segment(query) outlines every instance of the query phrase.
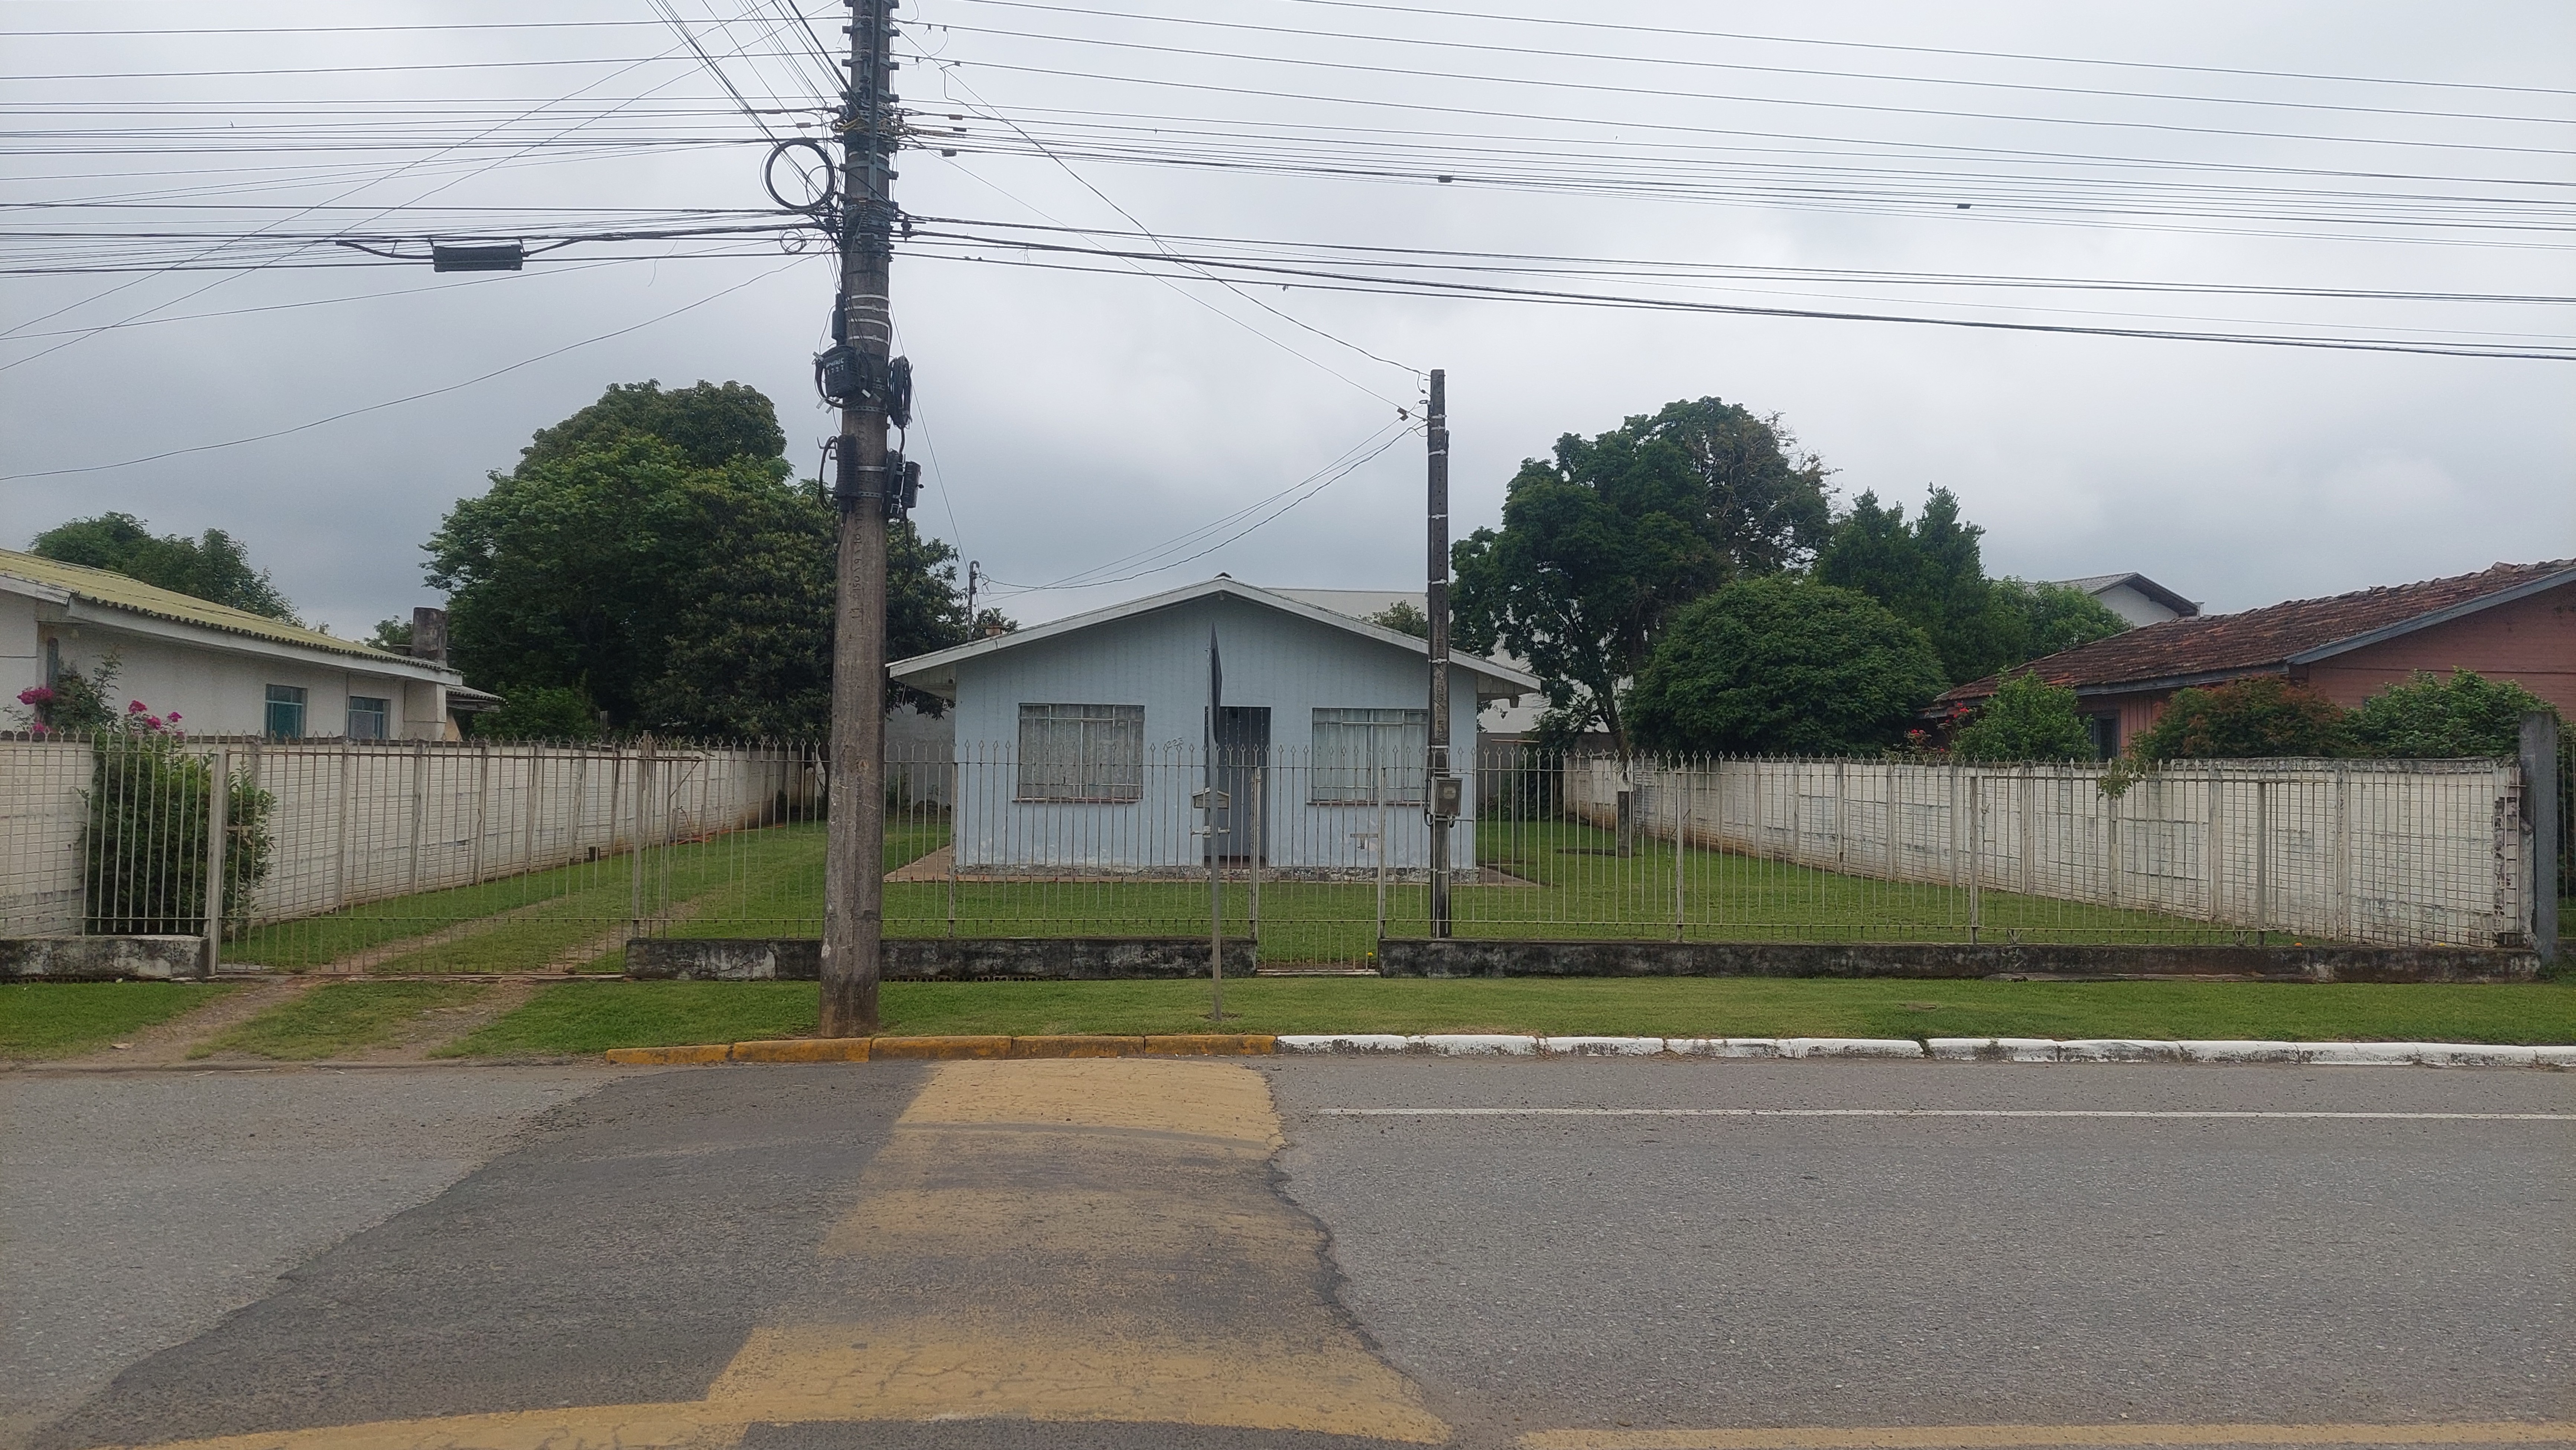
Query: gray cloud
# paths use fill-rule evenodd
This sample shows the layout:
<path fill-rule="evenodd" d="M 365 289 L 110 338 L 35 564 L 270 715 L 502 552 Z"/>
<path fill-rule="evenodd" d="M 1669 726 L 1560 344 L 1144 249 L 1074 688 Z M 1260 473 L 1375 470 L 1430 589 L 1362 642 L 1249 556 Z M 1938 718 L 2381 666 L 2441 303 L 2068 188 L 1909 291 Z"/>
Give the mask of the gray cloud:
<path fill-rule="evenodd" d="M 2051 578 L 2137 568 L 2221 609 L 2576 552 L 2576 423 L 2565 364 L 2303 351 L 1806 320 L 1695 316 L 1248 288 L 1272 307 L 1408 367 L 1449 370 L 1460 531 L 1493 521 L 1518 460 L 1677 398 L 1716 393 L 1781 418 L 1836 470 L 1836 486 L 1912 503 L 1936 483 L 1960 493 L 1997 571 Z M 0 375 L 0 472 L 74 468 L 269 431 L 454 382 L 670 311 L 778 267 L 725 300 L 462 390 L 263 443 L 111 470 L 0 483 L 0 543 L 113 507 L 169 530 L 233 529 L 308 614 L 347 632 L 426 600 L 417 548 L 445 510 L 542 428 L 621 380 L 742 379 L 777 398 L 800 464 L 829 426 L 807 378 L 830 287 L 826 262 L 767 254 L 580 267 L 578 247 L 519 276 L 434 278 L 425 267 L 252 273 L 168 310 L 235 314 L 112 330 Z M 920 521 L 1012 584 L 1045 584 L 1183 533 L 1299 481 L 1392 421 L 1414 378 L 1298 329 L 1219 287 L 906 255 L 897 261 L 897 316 L 921 380 L 913 455 L 935 465 Z M 944 0 L 925 0 L 909 24 L 913 43 L 960 66 L 907 68 L 906 99 L 938 117 L 978 96 L 1019 117 L 1057 108 L 1536 135 L 1546 114 L 1866 138 L 1882 163 L 1911 143 L 2571 181 L 2566 128 L 1847 81 L 1423 52 L 1413 63 L 1578 82 L 1698 89 L 1698 97 L 1617 95 L 1112 51 L 936 29 L 938 22 L 1379 63 L 1386 52 Z M 2140 171 L 2077 225 L 2016 219 L 2011 208 L 1825 210 L 1768 196 L 1711 203 L 1085 163 L 907 152 L 899 194 L 915 214 L 1125 228 L 1095 188 L 1162 233 L 1791 266 L 2570 295 L 2566 230 L 2438 234 L 2436 244 L 2211 233 L 2318 229 L 2182 216 Z M 2187 6 L 2121 13 L 2001 6 L 1728 7 L 1727 28 L 1748 33 L 2561 88 L 2555 96 L 2380 88 L 1414 20 L 1278 0 L 1234 0 L 1193 13 L 1257 23 L 1949 77 L 2568 117 L 2576 14 L 2549 4 L 2483 6 L 2429 28 L 2413 6 Z M 1419 570 L 1421 453 L 1410 439 L 1252 534 L 1169 572 L 1101 588 L 1011 594 L 1005 607 L 1037 619 L 1218 572 L 1278 584 L 1408 587 Z M 10 69 L 25 73 L 655 54 L 671 36 L 646 28 L 391 35 L 17 41 Z M 2118 294 L 1975 298 L 1974 315 L 2127 324 L 2141 314 L 2217 331 L 2292 324 L 2569 336 L 2566 304 L 2452 306 Z M 496 168 L 436 194 L 433 205 L 758 207 L 757 149 L 738 146 Z M 25 100 L 314 96 L 421 98 L 558 95 L 604 74 L 598 67 L 245 79 L 15 83 Z M 11 192 L 41 199 L 256 181 L 257 156 L 13 157 Z M 214 280 L 204 273 L 150 279 L 84 304 L 125 277 L 13 277 L 0 328 L 74 304 L 31 332 L 105 324 Z M 2552 154 L 2507 154 L 1767 106 L 1749 97 L 2544 147 Z M 1695 294 L 1775 305 L 1955 313 L 1882 288 L 1779 280 Z M 1238 97 L 1000 69 L 1011 64 L 1288 91 L 1307 99 Z M 340 6 L 236 5 L 196 24 L 334 24 Z M 717 95 L 704 78 L 664 65 L 604 85 L 607 94 Z M 1582 14 L 1640 24 L 1708 24 L 1703 6 L 1636 3 Z M 1324 104 L 1325 95 L 1505 111 L 1484 120 Z M 391 206 L 449 180 L 446 172 L 381 181 L 352 201 Z M 307 202 L 354 184 L 304 179 L 256 199 Z M 634 20 L 641 8 L 595 0 L 545 17 Z M 199 213 L 131 211 L 119 225 L 203 224 Z M 371 6 L 368 24 L 453 11 Z M 0 342 L 1 365 L 62 339 Z M 679 131 L 748 134 L 713 117 Z"/>

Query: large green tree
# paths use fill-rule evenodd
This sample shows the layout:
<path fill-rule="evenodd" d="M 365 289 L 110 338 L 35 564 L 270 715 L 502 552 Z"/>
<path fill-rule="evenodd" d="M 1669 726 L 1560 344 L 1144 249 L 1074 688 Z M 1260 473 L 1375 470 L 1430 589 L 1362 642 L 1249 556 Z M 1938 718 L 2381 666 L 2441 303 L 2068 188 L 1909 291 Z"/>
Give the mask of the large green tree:
<path fill-rule="evenodd" d="M 1733 578 L 1777 572 L 1802 562 L 1824 538 L 1831 520 L 1825 468 L 1770 419 L 1712 397 L 1673 403 L 1589 440 L 1570 434 L 1559 439 L 1550 460 L 1526 460 L 1508 487 L 1501 529 L 1478 529 L 1453 549 L 1458 643 L 1479 654 L 1501 647 L 1529 662 L 1548 688 L 1551 718 L 1578 732 L 1598 720 L 1623 757 L 1632 746 L 1618 691 L 1642 666 L 1675 611 Z"/>
<path fill-rule="evenodd" d="M 2098 600 L 2062 585 L 1987 578 L 1981 561 L 1982 528 L 1962 518 L 1957 499 L 1948 489 L 1933 488 L 1917 517 L 1907 521 L 1902 505 L 1883 505 L 1873 492 L 1860 494 L 1817 556 L 1815 574 L 1824 582 L 1864 592 L 1919 628 L 1932 640 L 1951 683 L 1960 683 L 2125 630 L 2128 625 Z"/>
<path fill-rule="evenodd" d="M 74 519 L 35 536 L 30 552 L 61 562 L 110 570 L 159 587 L 291 623 L 299 622 L 289 602 L 276 588 L 268 573 L 251 565 L 245 546 L 221 529 L 207 529 L 196 540 L 178 535 L 153 535 L 143 521 L 128 513 L 110 512 L 92 518 Z"/>
<path fill-rule="evenodd" d="M 696 735 L 819 735 L 828 725 L 837 518 L 817 482 L 794 480 L 768 400 L 747 386 L 700 384 L 693 388 L 613 387 L 599 403 L 541 434 L 516 469 L 492 475 L 488 493 L 457 504 L 429 545 L 431 583 L 449 591 L 452 656 L 478 685 L 503 693 L 545 691 L 560 705 L 572 691 L 621 729 L 647 728 Z M 961 642 L 968 636 L 950 545 L 920 537 L 907 522 L 891 529 L 887 650 L 896 658 Z"/>
<path fill-rule="evenodd" d="M 1641 744 L 1659 751 L 1746 754 L 1839 754 L 1891 744 L 1943 686 L 1939 660 L 1922 633 L 1865 595 L 1798 576 L 1743 578 L 1678 611 L 1629 692 L 1629 715 Z"/>

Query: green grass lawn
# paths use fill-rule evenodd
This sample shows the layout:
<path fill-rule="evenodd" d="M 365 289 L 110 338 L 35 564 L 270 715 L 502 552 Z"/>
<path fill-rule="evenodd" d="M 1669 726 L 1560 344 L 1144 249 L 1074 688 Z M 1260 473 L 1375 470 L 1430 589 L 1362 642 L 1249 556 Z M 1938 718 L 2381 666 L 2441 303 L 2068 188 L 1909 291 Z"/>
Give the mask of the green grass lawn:
<path fill-rule="evenodd" d="M 190 1050 L 191 1058 L 222 1053 L 240 1053 L 280 1060 L 322 1059 L 396 1040 L 425 1011 L 469 1005 L 491 989 L 485 985 L 464 983 L 388 982 L 380 983 L 339 983 L 318 987 L 239 1024 Z"/>
<path fill-rule="evenodd" d="M 1673 938 L 1678 878 L 1680 934 L 1696 940 L 1959 942 L 1969 938 L 1969 895 L 1962 887 L 1890 881 L 1715 851 L 1644 841 L 1629 858 L 1614 856 L 1612 833 L 1576 822 L 1489 822 L 1477 846 L 1484 861 L 1526 884 L 1460 885 L 1454 894 L 1455 934 L 1472 938 Z M 637 909 L 634 859 L 623 857 L 477 887 L 429 893 L 262 929 L 227 949 L 230 960 L 305 965 L 466 925 L 452 940 L 421 942 L 376 964 L 386 974 L 539 970 L 564 963 L 584 971 L 622 971 L 621 934 Z M 667 920 L 670 935 L 697 938 L 819 935 L 825 827 L 808 821 L 684 843 L 646 856 L 642 915 Z M 969 881 L 889 882 L 884 930 L 894 937 L 1138 935 L 1199 936 L 1208 928 L 1204 881 Z M 1378 927 L 1377 888 L 1369 882 L 1270 880 L 1260 891 L 1260 959 L 1277 964 L 1362 962 L 1374 948 Z M 1977 898 L 1980 941 L 2117 943 L 2236 940 L 2238 930 L 2148 911 L 1986 890 Z M 883 859 L 891 871 L 947 844 L 945 821 L 891 823 Z M 1388 888 L 1387 933 L 1399 937 L 1427 936 L 1425 887 L 1397 884 Z M 1230 936 L 1251 932 L 1252 892 L 1240 878 L 1225 887 Z"/>
<path fill-rule="evenodd" d="M 2166 1039 L 2410 1040 L 2515 1043 L 2576 1043 L 2576 985 L 2333 985 L 2161 982 L 1834 981 L 1736 978 L 1429 981 L 1417 979 L 1321 978 L 1229 982 L 1225 1030 L 1268 1033 L 1498 1031 L 1562 1035 L 1935 1037 L 1942 1036 L 2135 1037 Z M 717 1042 L 811 1034 L 817 1021 L 817 988 L 805 983 L 620 983 L 558 985 L 447 1050 L 466 1055 L 588 1053 L 611 1047 Z M 885 984 L 882 1000 L 888 1035 L 1207 1032 L 1208 984 L 1193 982 Z"/>
<path fill-rule="evenodd" d="M 25 983 L 0 985 L 0 1060 L 41 1060 L 91 1051 L 206 1005 L 234 990 L 231 985 L 132 981 L 101 983 Z"/>
<path fill-rule="evenodd" d="M 1657 938 L 1673 936 L 1676 862 L 1670 843 L 1641 843 L 1630 858 L 1615 858 L 1613 833 L 1577 823 L 1544 821 L 1489 825 L 1479 843 L 1487 862 L 1531 885 L 1461 885 L 1454 893 L 1455 932 L 1464 937 Z M 1967 941 L 1969 901 L 1963 888 L 1886 881 L 1691 847 L 1679 863 L 1684 935 L 1698 940 Z M 961 936 L 1200 935 L 1207 930 L 1207 887 L 1203 881 L 962 881 L 953 890 L 954 933 Z M 1270 879 L 1261 887 L 1259 940 L 1262 961 L 1283 963 L 1358 962 L 1372 952 L 1378 928 L 1375 884 Z M 1986 890 L 1979 899 L 1979 938 L 1990 941 L 2160 942 L 2233 939 L 2234 929 L 2143 911 Z M 820 842 L 798 869 L 712 891 L 674 935 L 694 937 L 812 935 L 821 929 Z M 951 933 L 952 889 L 947 882 L 891 882 L 886 889 L 886 932 L 893 937 L 934 937 Z M 1427 936 L 1427 889 L 1395 883 L 1388 890 L 1388 932 L 1396 936 Z M 1225 888 L 1230 935 L 1250 931 L 1251 891 L 1239 878 Z M 889 869 L 946 842 L 937 826 L 916 828 L 919 850 L 902 849 L 889 835 Z"/>

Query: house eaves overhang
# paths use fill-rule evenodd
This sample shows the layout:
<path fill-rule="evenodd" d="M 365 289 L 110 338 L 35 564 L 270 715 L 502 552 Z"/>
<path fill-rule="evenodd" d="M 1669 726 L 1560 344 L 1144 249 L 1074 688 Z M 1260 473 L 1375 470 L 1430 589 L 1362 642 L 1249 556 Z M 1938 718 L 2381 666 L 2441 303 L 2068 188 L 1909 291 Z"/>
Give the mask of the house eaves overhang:
<path fill-rule="evenodd" d="M 1156 595 L 893 662 L 887 667 L 891 679 L 946 700 L 954 700 L 958 664 L 1093 628 L 1217 597 L 1235 598 L 1409 652 L 1428 661 L 1428 641 L 1222 577 Z M 1538 678 L 1511 666 L 1477 656 L 1452 656 L 1452 668 L 1474 676 L 1478 703 L 1512 699 L 1541 690 Z"/>
<path fill-rule="evenodd" d="M 22 580 L 10 579 L 11 591 L 37 598 L 49 607 L 39 610 L 39 618 L 50 623 L 115 632 L 214 652 L 289 662 L 327 670 L 391 677 L 452 687 L 461 684 L 461 675 L 451 668 L 389 654 L 374 655 L 340 652 L 187 624 L 84 599 L 75 594 Z"/>
<path fill-rule="evenodd" d="M 2287 655 L 2286 664 L 2307 665 L 2575 583 L 2576 566 L 2350 637 Z"/>
<path fill-rule="evenodd" d="M 2128 681 L 2114 681 L 2073 686 L 2079 699 L 2199 687 L 2255 676 L 2285 674 L 2289 667 L 2277 661 L 2229 669 L 2205 671 Z"/>

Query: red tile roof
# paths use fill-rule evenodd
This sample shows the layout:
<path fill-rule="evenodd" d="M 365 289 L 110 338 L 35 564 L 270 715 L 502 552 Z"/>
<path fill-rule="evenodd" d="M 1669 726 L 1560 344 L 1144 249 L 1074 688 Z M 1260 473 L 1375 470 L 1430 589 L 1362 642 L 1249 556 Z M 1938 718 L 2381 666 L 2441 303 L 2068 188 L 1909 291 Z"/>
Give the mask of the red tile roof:
<path fill-rule="evenodd" d="M 2576 583 L 2576 558 L 2532 564 L 2498 564 L 2480 573 L 2309 600 L 2297 600 L 2234 614 L 2178 618 L 2149 625 L 2036 660 L 2023 667 L 2050 683 L 2090 689 L 2276 670 L 2367 642 L 2366 637 L 2399 632 L 2450 612 L 2557 582 Z M 1947 703 L 1974 700 L 1993 693 L 1996 676 L 1955 687 L 1940 698 Z"/>

